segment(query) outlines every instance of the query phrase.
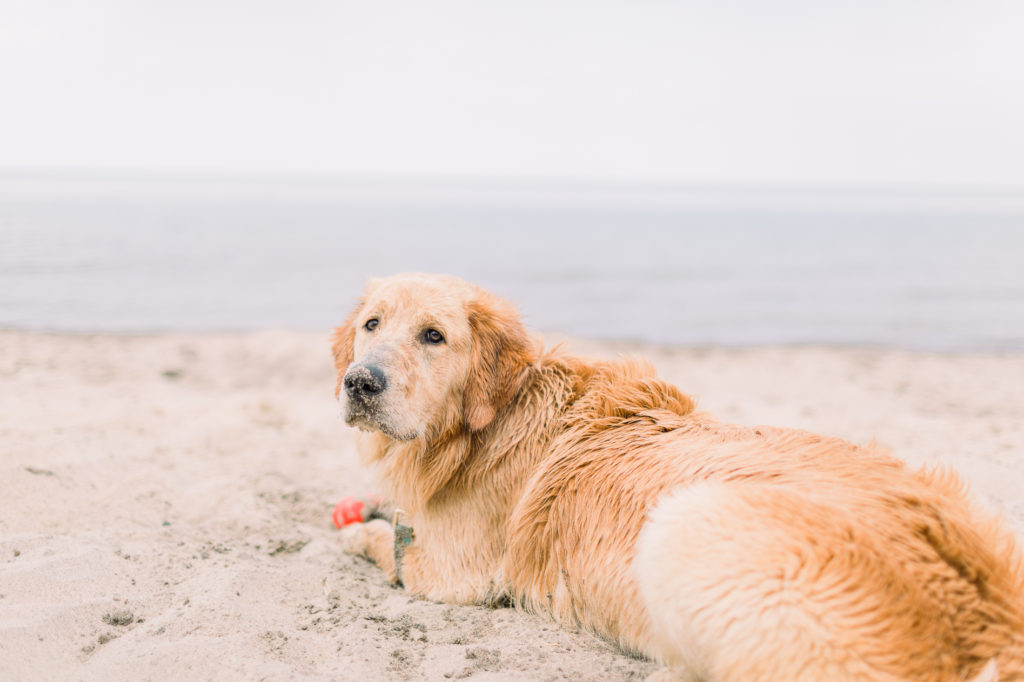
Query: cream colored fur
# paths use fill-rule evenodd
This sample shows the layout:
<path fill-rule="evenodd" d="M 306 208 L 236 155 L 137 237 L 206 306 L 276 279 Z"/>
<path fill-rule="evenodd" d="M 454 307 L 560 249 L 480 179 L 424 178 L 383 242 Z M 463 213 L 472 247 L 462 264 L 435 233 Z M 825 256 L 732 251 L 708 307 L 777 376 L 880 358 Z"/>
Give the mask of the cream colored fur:
<path fill-rule="evenodd" d="M 973 507 L 953 473 L 913 471 L 878 448 L 786 428 L 730 426 L 694 409 L 693 401 L 639 360 L 597 361 L 543 348 L 525 333 L 515 309 L 491 294 L 453 277 L 402 275 L 369 283 L 362 302 L 333 337 L 340 400 L 347 403 L 341 380 L 349 368 L 370 358 L 389 379 L 374 417 L 353 416 L 365 463 L 378 467 L 394 503 L 407 512 L 417 535 L 402 564 L 405 587 L 415 595 L 456 603 L 507 602 L 579 627 L 666 664 L 659 679 L 743 681 L 764 680 L 1024 680 L 1024 570 L 1015 540 L 1002 524 Z M 369 556 L 394 580 L 391 527 L 381 520 L 346 528 L 342 536 L 347 550 Z M 425 327 L 442 332 L 445 342 L 436 346 L 421 342 Z M 380 322 L 372 332 L 363 327 L 371 316 Z"/>

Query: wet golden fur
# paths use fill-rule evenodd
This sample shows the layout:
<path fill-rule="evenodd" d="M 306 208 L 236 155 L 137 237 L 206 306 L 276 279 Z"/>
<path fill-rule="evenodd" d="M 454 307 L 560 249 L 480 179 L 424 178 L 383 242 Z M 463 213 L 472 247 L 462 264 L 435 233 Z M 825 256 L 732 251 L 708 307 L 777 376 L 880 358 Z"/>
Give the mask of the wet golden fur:
<path fill-rule="evenodd" d="M 395 504 L 409 513 L 416 535 L 402 566 L 407 590 L 434 600 L 462 603 L 510 602 L 570 626 L 583 626 L 623 647 L 666 663 L 660 678 L 723 680 L 1024 680 L 1024 571 L 1014 539 L 999 521 L 976 510 L 951 472 L 914 472 L 879 448 L 789 429 L 728 425 L 694 409 L 693 401 L 639 360 L 595 361 L 543 348 L 527 335 L 514 308 L 493 295 L 452 277 L 404 275 L 372 282 L 354 313 L 336 332 L 333 346 L 343 404 L 342 376 L 363 357 L 375 357 L 399 386 L 375 423 L 359 423 L 361 456 L 379 469 Z M 343 539 L 348 551 L 365 553 L 394 578 L 391 526 L 381 520 L 346 528 Z M 432 325 L 446 334 L 443 346 L 427 348 L 415 341 L 422 325 Z M 380 328 L 371 333 L 362 328 L 368 314 L 380 316 Z M 381 433 L 382 426 L 404 435 L 399 440 Z"/>

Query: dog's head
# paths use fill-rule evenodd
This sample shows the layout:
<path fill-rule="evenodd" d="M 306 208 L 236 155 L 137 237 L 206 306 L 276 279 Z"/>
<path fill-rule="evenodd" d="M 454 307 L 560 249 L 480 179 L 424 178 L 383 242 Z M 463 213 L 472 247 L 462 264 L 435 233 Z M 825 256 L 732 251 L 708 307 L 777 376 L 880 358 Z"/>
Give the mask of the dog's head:
<path fill-rule="evenodd" d="M 534 347 L 513 307 L 486 291 L 453 277 L 415 274 L 407 274 L 369 281 L 359 305 L 333 335 L 333 350 L 337 375 L 336 393 L 348 424 L 370 431 L 379 431 L 396 441 L 436 436 L 462 429 L 472 432 L 485 429 L 521 388 L 526 368 L 534 359 Z"/>

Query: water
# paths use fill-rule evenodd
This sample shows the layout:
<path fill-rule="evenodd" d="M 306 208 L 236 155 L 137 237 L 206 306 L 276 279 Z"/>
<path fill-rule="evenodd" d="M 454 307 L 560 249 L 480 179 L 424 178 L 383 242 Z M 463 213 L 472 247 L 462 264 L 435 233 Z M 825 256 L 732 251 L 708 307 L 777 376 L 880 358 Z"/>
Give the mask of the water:
<path fill-rule="evenodd" d="M 531 328 L 588 337 L 684 344 L 866 344 L 936 350 L 1024 350 L 1024 202 L 982 196 L 954 202 L 931 196 L 904 197 L 755 191 L 589 188 L 521 188 L 317 184 L 57 181 L 8 178 L 0 182 L 0 327 L 70 331 L 135 332 L 263 329 L 270 326 L 325 331 L 344 317 L 367 277 L 406 271 L 447 272 L 477 282 L 517 302 Z"/>

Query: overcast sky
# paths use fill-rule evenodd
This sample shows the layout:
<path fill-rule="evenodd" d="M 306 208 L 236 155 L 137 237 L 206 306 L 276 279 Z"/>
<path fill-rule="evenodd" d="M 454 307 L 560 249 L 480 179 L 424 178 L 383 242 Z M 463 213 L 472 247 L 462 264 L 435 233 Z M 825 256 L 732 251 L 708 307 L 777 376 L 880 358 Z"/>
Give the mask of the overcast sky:
<path fill-rule="evenodd" d="M 784 2 L 601 0 L 392 1 L 60 0 L 0 0 L 0 168 L 317 173 L 680 181 L 998 186 L 1024 188 L 1024 3 L 1019 0 Z"/>

